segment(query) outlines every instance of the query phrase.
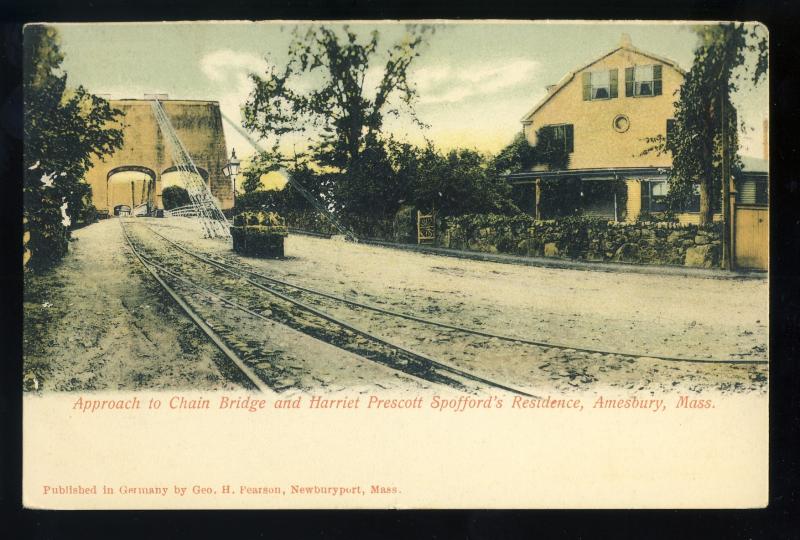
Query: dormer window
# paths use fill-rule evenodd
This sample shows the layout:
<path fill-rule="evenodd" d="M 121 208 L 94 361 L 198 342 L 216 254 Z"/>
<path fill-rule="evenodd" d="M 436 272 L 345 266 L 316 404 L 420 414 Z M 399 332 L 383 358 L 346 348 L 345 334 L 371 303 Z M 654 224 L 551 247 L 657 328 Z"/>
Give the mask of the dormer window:
<path fill-rule="evenodd" d="M 662 66 L 657 64 L 655 65 L 643 65 L 626 68 L 626 97 L 641 97 L 662 95 Z"/>
<path fill-rule="evenodd" d="M 601 72 L 590 73 L 591 89 L 591 99 L 606 99 L 610 97 L 610 75 L 608 71 L 603 71 Z"/>
<path fill-rule="evenodd" d="M 653 65 L 648 66 L 636 66 L 634 69 L 634 95 L 641 96 L 648 96 L 653 95 Z"/>
<path fill-rule="evenodd" d="M 583 90 L 583 101 L 598 100 L 602 100 L 616 98 L 618 94 L 618 80 L 617 69 L 609 70 L 589 72 L 584 72 L 582 76 Z"/>

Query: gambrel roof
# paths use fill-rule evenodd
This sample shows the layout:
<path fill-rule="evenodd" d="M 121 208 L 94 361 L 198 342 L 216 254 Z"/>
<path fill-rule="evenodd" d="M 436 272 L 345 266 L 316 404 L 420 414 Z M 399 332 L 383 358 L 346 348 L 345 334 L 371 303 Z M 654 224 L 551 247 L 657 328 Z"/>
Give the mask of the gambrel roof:
<path fill-rule="evenodd" d="M 577 74 L 606 58 L 616 53 L 621 50 L 625 50 L 650 58 L 673 68 L 681 74 L 686 75 L 685 70 L 678 65 L 675 61 L 669 59 L 637 48 L 627 42 L 584 65 L 579 68 L 569 72 L 556 84 L 549 88 L 547 95 L 534 106 L 529 112 L 525 114 L 521 121 L 524 123 L 530 123 L 533 115 L 557 93 L 574 79 Z"/>

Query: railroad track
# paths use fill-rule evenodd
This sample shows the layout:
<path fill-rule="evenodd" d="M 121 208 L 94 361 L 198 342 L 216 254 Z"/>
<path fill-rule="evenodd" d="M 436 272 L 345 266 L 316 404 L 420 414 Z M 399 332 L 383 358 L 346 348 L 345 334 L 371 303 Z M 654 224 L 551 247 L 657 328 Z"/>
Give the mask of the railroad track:
<path fill-rule="evenodd" d="M 403 319 L 464 334 L 520 344 L 597 354 L 630 358 L 641 360 L 651 359 L 672 362 L 704 364 L 759 365 L 769 364 L 767 359 L 704 359 L 656 355 L 626 351 L 613 351 L 575 346 L 509 336 L 447 323 L 406 313 L 389 310 L 381 307 L 353 300 L 282 280 L 232 264 L 218 258 L 199 254 L 181 245 L 145 224 L 151 232 L 185 254 L 215 267 L 226 273 L 247 281 L 256 287 L 273 292 L 277 287 L 279 292 L 285 295 L 296 295 L 305 296 L 306 300 L 318 303 L 320 298 L 391 317 Z M 269 283 L 268 287 L 263 282 Z"/>
<path fill-rule="evenodd" d="M 208 324 L 178 293 L 174 288 L 170 286 L 140 252 L 136 249 L 124 224 L 124 220 L 120 217 L 119 219 L 125 239 L 133 254 L 159 284 L 190 318 L 209 338 L 217 347 L 233 364 L 249 383 L 255 388 L 262 392 L 272 392 L 269 387 L 243 360 L 234 350 L 230 348 L 216 331 L 211 328 Z"/>
<path fill-rule="evenodd" d="M 445 385 L 458 390 L 474 393 L 488 389 L 501 390 L 520 395 L 531 396 L 524 392 L 452 366 L 424 354 L 396 344 L 326 313 L 281 291 L 250 279 L 239 272 L 237 279 L 273 297 L 253 300 L 252 287 L 246 299 L 241 298 L 243 291 L 224 283 L 215 291 L 185 277 L 186 266 L 172 258 L 165 261 L 147 252 L 140 242 L 129 233 L 125 220 L 120 221 L 127 243 L 136 257 L 190 317 L 257 388 L 267 390 L 267 386 L 225 341 L 167 281 L 165 277 L 189 290 L 206 296 L 262 320 L 280 323 L 370 361 L 379 363 L 430 383 Z M 170 246 L 178 248 L 179 252 L 205 264 L 205 270 L 201 269 L 201 274 L 206 276 L 209 265 L 218 273 L 234 274 L 231 268 L 190 251 L 144 225 L 149 231 L 168 242 Z"/>

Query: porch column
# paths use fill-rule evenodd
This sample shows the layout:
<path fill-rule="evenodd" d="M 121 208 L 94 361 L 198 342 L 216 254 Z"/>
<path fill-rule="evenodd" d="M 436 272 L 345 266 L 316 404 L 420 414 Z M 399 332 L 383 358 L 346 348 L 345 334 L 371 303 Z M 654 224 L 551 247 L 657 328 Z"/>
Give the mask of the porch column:
<path fill-rule="evenodd" d="M 541 178 L 536 178 L 535 183 L 535 210 L 534 214 L 537 221 L 541 220 L 541 211 L 540 207 L 541 199 Z"/>
<path fill-rule="evenodd" d="M 641 200 L 642 184 L 641 180 L 628 178 L 625 180 L 627 191 L 626 216 L 626 222 L 634 223 L 641 212 Z"/>

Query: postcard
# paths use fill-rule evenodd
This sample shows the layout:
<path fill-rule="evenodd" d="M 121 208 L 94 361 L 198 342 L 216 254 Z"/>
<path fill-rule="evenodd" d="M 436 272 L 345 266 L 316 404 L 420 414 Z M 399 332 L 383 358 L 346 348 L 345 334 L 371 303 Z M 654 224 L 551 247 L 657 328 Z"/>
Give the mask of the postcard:
<path fill-rule="evenodd" d="M 725 21 L 353 21 L 204 21 L 148 23 L 36 23 L 24 28 L 25 157 L 24 212 L 23 504 L 30 509 L 326 508 L 759 508 L 768 502 L 769 298 L 769 30 L 760 23 Z"/>

